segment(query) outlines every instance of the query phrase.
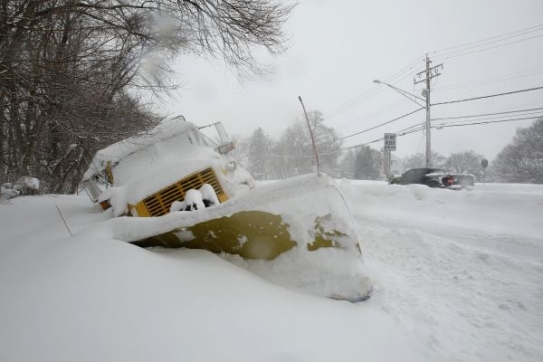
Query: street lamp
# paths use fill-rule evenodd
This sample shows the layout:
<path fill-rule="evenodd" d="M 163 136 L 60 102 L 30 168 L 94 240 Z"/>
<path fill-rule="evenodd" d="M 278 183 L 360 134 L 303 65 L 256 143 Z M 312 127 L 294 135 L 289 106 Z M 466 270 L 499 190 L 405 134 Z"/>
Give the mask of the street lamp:
<path fill-rule="evenodd" d="M 418 102 L 416 100 L 422 101 L 422 102 L 426 103 L 426 99 L 424 99 L 406 91 L 396 87 L 388 83 L 376 79 L 372 81 L 374 82 L 372 83 L 378 84 L 382 84 L 387 86 L 391 88 L 399 93 L 408 99 L 417 104 L 420 106 L 424 107 L 424 105 L 422 105 Z"/>
<path fill-rule="evenodd" d="M 431 136 L 430 113 L 430 103 L 429 90 L 424 88 L 423 93 L 424 99 L 401 89 L 394 86 L 390 84 L 376 79 L 372 82 L 378 84 L 383 84 L 389 87 L 402 95 L 418 105 L 426 108 L 426 122 L 425 126 L 426 134 L 426 167 L 431 167 Z M 422 101 L 426 104 L 423 106 L 416 100 Z"/>

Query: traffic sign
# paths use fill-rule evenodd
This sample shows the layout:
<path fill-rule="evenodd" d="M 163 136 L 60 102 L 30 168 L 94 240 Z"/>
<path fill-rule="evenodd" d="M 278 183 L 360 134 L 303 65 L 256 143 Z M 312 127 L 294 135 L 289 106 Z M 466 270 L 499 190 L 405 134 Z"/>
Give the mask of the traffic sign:
<path fill-rule="evenodd" d="M 484 159 L 481 161 L 481 165 L 483 169 L 486 169 L 488 166 L 488 160 L 486 159 Z"/>
<path fill-rule="evenodd" d="M 396 134 L 394 133 L 385 133 L 384 136 L 384 150 L 387 151 L 395 151 L 396 149 Z"/>

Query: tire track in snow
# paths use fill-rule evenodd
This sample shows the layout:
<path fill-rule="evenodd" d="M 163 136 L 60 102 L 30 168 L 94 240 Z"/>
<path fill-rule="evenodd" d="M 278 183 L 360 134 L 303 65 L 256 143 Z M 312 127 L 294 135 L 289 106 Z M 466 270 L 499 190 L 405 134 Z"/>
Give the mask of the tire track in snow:
<path fill-rule="evenodd" d="M 357 220 L 360 227 L 359 234 L 367 265 L 375 271 L 375 289 L 371 304 L 378 305 L 394 316 L 406 331 L 424 339 L 429 347 L 443 357 L 443 361 L 508 361 L 543 361 L 543 350 L 539 343 L 543 332 L 543 289 L 541 285 L 543 278 L 543 265 L 536 261 L 523 259 L 524 251 L 520 251 L 512 258 L 494 247 L 485 248 L 480 241 L 481 233 L 472 230 L 448 228 L 443 234 L 441 225 L 422 226 L 416 220 L 408 227 L 410 219 L 398 226 L 397 222 L 383 218 L 373 219 L 358 216 Z M 509 249 L 515 249 L 515 238 L 511 237 Z M 421 324 L 428 326 L 424 331 L 413 327 Z"/>

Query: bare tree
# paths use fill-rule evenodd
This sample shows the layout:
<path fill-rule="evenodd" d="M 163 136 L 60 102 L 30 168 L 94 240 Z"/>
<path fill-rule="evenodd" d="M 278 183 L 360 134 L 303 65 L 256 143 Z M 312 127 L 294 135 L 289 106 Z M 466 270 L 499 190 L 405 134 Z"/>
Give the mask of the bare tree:
<path fill-rule="evenodd" d="M 341 173 L 341 168 L 338 161 L 342 150 L 343 142 L 336 131 L 331 127 L 324 125 L 324 115 L 319 111 L 313 111 L 308 113 L 308 116 L 310 120 L 310 124 L 313 128 L 313 132 L 315 137 L 321 170 L 322 171 L 334 177 L 339 177 Z"/>
<path fill-rule="evenodd" d="M 543 117 L 534 122 L 532 126 L 522 129 L 517 129 L 513 142 L 505 147 L 498 155 L 492 166 L 492 173 L 497 181 L 508 182 L 530 183 L 543 184 Z"/>
<path fill-rule="evenodd" d="M 276 142 L 270 154 L 271 158 L 271 168 L 275 177 L 279 178 L 283 178 L 310 173 L 316 171 L 316 161 L 310 134 L 306 121 L 296 120 L 283 134 L 280 140 Z M 309 123 L 315 137 L 316 148 L 319 155 L 320 169 L 324 172 L 331 175 L 339 175 L 340 172 L 338 162 L 342 144 L 337 133 L 334 129 L 323 124 L 324 120 L 321 112 L 317 111 L 308 112 Z"/>
<path fill-rule="evenodd" d="M 269 160 L 268 152 L 270 148 L 268 138 L 262 128 L 258 127 L 253 133 L 249 140 L 248 151 L 248 168 L 252 175 L 257 180 L 266 180 L 268 176 Z"/>
<path fill-rule="evenodd" d="M 273 158 L 273 169 L 276 173 L 276 178 L 285 178 L 310 173 L 316 170 L 315 157 L 312 150 L 311 141 L 305 122 L 300 121 L 296 121 L 293 125 L 287 128 L 283 133 L 279 141 L 276 143 L 271 155 Z"/>
<path fill-rule="evenodd" d="M 465 152 L 452 153 L 447 159 L 445 163 L 445 167 L 449 170 L 459 173 L 469 173 L 475 175 L 477 179 L 482 179 L 482 170 L 481 162 L 485 157 L 472 151 L 463 151 Z"/>
<path fill-rule="evenodd" d="M 130 92 L 131 88 L 145 87 L 157 91 L 171 89 L 176 86 L 167 82 L 168 68 L 154 59 L 167 58 L 184 51 L 206 56 L 222 57 L 241 74 L 259 74 L 262 70 L 256 62 L 253 54 L 261 48 L 274 55 L 284 50 L 285 36 L 281 29 L 292 7 L 273 0 L 91 0 L 87 1 L 65 0 L 1 0 L 0 5 L 0 179 L 10 181 L 22 175 L 33 175 L 45 180 L 49 192 L 73 192 L 92 155 L 102 147 L 134 133 L 147 130 L 157 121 Z"/>
<path fill-rule="evenodd" d="M 376 180 L 380 179 L 381 175 L 383 157 L 381 152 L 368 146 L 362 146 L 348 150 L 342 164 L 343 175 L 348 178 L 370 180 Z"/>
<path fill-rule="evenodd" d="M 237 162 L 241 166 L 248 169 L 248 143 L 249 143 L 248 139 L 238 134 L 229 136 L 236 147 L 228 153 L 228 156 Z"/>
<path fill-rule="evenodd" d="M 425 155 L 422 153 L 418 153 L 413 155 L 406 157 L 403 162 L 406 170 L 413 168 L 420 168 L 425 167 Z M 445 167 L 444 166 L 446 158 L 440 154 L 436 152 L 432 152 L 432 167 L 439 168 Z"/>

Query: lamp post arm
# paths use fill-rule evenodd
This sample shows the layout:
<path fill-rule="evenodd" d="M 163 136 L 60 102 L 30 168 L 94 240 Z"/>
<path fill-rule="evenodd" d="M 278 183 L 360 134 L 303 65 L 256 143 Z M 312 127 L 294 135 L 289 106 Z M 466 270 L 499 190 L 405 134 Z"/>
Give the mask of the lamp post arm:
<path fill-rule="evenodd" d="M 414 100 L 409 97 L 412 97 L 416 99 L 421 101 L 426 102 L 426 100 L 413 94 L 396 87 L 387 83 L 383 83 L 383 84 L 387 85 L 398 92 L 403 95 L 409 99 L 413 101 Z"/>
<path fill-rule="evenodd" d="M 421 101 L 425 103 L 426 103 L 426 100 L 413 94 L 401 89 L 394 86 L 388 83 L 380 81 L 381 80 L 374 80 L 373 82 L 377 84 L 383 84 L 389 87 L 408 99 L 413 102 L 419 105 L 420 106 L 424 107 L 425 106 L 416 101 L 418 100 Z"/>

